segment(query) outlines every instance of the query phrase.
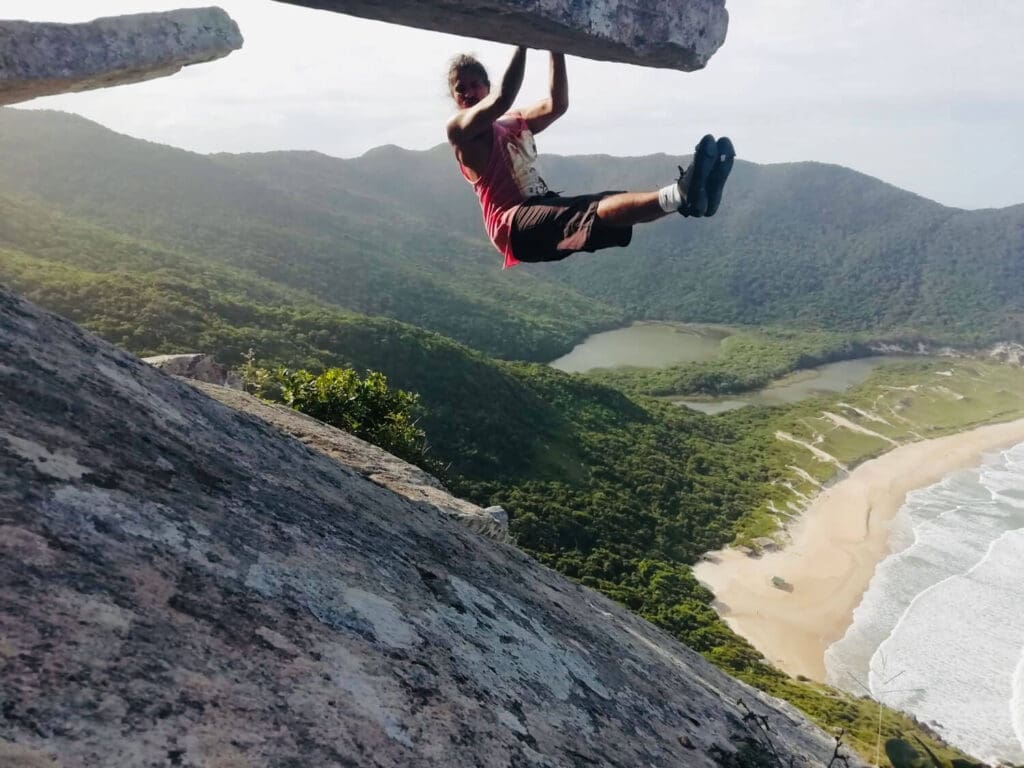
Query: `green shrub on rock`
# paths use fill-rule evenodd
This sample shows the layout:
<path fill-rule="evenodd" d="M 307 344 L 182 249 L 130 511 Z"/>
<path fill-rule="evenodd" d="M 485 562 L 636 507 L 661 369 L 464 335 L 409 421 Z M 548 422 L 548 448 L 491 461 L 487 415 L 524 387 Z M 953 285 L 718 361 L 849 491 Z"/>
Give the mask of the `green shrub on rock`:
<path fill-rule="evenodd" d="M 283 403 L 305 414 L 350 433 L 412 463 L 422 466 L 428 464 L 426 435 L 416 422 L 419 409 L 419 395 L 389 386 L 386 376 L 378 371 L 367 371 L 364 377 L 349 368 L 331 368 L 319 374 L 304 370 L 292 370 L 282 367 L 272 369 L 259 367 L 251 354 L 241 370 L 247 391 L 265 399 Z"/>

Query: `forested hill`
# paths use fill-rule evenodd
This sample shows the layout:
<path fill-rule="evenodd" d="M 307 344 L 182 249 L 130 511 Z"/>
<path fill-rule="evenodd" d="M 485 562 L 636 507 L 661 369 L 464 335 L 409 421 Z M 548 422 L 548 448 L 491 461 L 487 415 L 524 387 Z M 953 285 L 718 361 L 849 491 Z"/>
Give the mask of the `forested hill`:
<path fill-rule="evenodd" d="M 675 218 L 637 229 L 630 248 L 580 256 L 559 264 L 522 267 L 638 317 L 748 324 L 791 324 L 847 330 L 916 330 L 945 338 L 976 335 L 1021 338 L 1024 333 L 1024 296 L 1018 289 L 1024 279 L 1024 205 L 999 210 L 969 211 L 946 207 L 847 168 L 811 162 L 764 166 L 740 161 L 730 180 L 726 204 L 714 220 L 698 221 Z M 258 175 L 263 182 L 300 195 L 307 201 L 338 200 L 352 187 L 381 200 L 397 201 L 404 213 L 448 221 L 452 229 L 473 237 L 481 228 L 477 204 L 457 173 L 446 145 L 422 153 L 383 146 L 349 162 L 293 153 L 223 157 L 223 161 Z M 554 189 L 569 191 L 654 188 L 673 178 L 677 158 L 660 155 L 630 158 L 542 156 L 542 173 Z"/>
<path fill-rule="evenodd" d="M 429 219 L 355 185 L 318 196 L 316 188 L 281 189 L 274 181 L 263 182 L 258 161 L 251 170 L 227 157 L 208 157 L 119 135 L 85 119 L 62 113 L 0 109 L 0 197 L 31 212 L 0 224 L 0 244 L 51 264 L 86 267 L 92 275 L 128 270 L 144 283 L 158 276 L 201 291 L 215 272 L 223 277 L 225 268 L 238 279 L 237 302 L 339 309 L 395 319 L 438 332 L 492 356 L 518 359 L 551 360 L 594 329 L 621 324 L 624 313 L 525 271 L 502 275 L 481 232 L 461 233 L 442 217 Z M 341 160 L 297 154 L 275 155 L 283 169 L 300 168 L 312 158 L 328 172 L 349 167 Z M 105 244 L 111 240 L 132 241 L 134 247 L 114 249 Z M 392 179 L 396 188 L 411 184 L 410 180 Z M 207 265 L 202 275 L 196 272 L 196 262 Z M 135 258 L 144 249 L 148 258 Z"/>
<path fill-rule="evenodd" d="M 444 146 L 420 153 L 385 146 L 349 161 L 306 152 L 203 156 L 121 136 L 83 119 L 64 114 L 0 109 L 0 194 L 26 199 L 109 230 L 235 268 L 340 308 L 397 319 L 433 330 L 498 357 L 545 360 L 585 333 L 632 317 L 833 328 L 919 331 L 936 338 L 973 341 L 1024 337 L 1024 206 L 976 212 L 948 208 L 842 167 L 808 163 L 762 166 L 740 161 L 731 179 L 725 206 L 713 220 L 674 218 L 638 229 L 631 248 L 502 272 L 499 257 L 484 239 L 476 201 Z M 552 188 L 568 191 L 652 187 L 672 178 L 678 158 L 657 155 L 633 158 L 543 156 L 542 171 Z"/>
<path fill-rule="evenodd" d="M 732 175 L 723 208 L 714 219 L 638 229 L 633 257 L 616 253 L 587 265 L 567 261 L 559 274 L 570 284 L 589 295 L 657 317 L 667 315 L 718 322 L 795 324 L 845 330 L 917 328 L 932 336 L 1010 336 L 1021 339 L 1024 328 L 1024 204 L 999 210 L 967 211 L 946 207 L 840 166 L 806 162 L 765 166 L 740 163 Z M 591 174 L 591 159 L 558 157 L 551 162 L 558 175 L 570 178 Z M 634 162 L 653 178 L 656 159 L 642 157 Z M 628 161 L 604 159 L 609 165 Z"/>

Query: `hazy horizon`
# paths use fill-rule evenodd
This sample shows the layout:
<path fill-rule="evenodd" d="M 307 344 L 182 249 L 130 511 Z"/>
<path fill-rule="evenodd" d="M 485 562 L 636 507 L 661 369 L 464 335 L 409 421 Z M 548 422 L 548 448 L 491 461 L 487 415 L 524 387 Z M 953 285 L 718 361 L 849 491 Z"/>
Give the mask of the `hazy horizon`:
<path fill-rule="evenodd" d="M 1024 77 L 1024 48 L 1016 42 L 1024 23 L 1024 4 L 1008 0 L 910 0 L 895 6 L 875 0 L 825 4 L 811 0 L 729 0 L 730 29 L 725 43 L 703 71 L 688 73 L 569 58 L 570 113 L 538 138 L 541 154 L 686 155 L 703 132 L 732 136 L 741 158 L 760 164 L 813 161 L 844 166 L 948 206 L 970 209 L 1011 206 L 1024 202 Z M 25 106 L 69 110 L 126 135 L 202 153 L 310 150 L 345 159 L 388 144 L 421 151 L 444 142 L 443 125 L 452 108 L 443 79 L 447 58 L 457 51 L 475 51 L 498 79 L 511 53 L 511 46 L 376 22 L 264 0 L 223 0 L 219 4 L 238 22 L 246 41 L 244 48 L 219 61 L 186 68 L 175 76 L 133 85 L 39 99 Z M 4 0 L 3 17 L 75 22 L 108 15 L 168 9 L 154 0 Z M 531 50 L 520 103 L 536 100 L 546 93 L 547 55 Z"/>
<path fill-rule="evenodd" d="M 0 109 L 19 109 L 23 111 L 61 113 L 83 118 L 103 128 L 135 140 L 146 141 L 167 147 L 203 156 L 226 155 L 253 155 L 283 153 L 315 153 L 331 159 L 342 161 L 355 160 L 381 149 L 392 148 L 409 152 L 429 152 L 445 145 L 443 141 L 431 147 L 421 148 L 409 148 L 394 144 L 383 144 L 371 147 L 358 155 L 344 157 L 313 149 L 271 149 L 256 151 L 227 152 L 223 151 L 203 152 L 163 142 L 158 142 L 118 131 L 91 118 L 66 110 L 34 108 L 30 110 L 21 105 L 9 105 Z M 970 209 L 950 205 L 863 172 L 857 169 L 837 163 L 814 160 L 788 160 L 764 163 L 739 158 L 739 162 L 751 164 L 764 167 L 807 163 L 840 167 L 852 172 L 866 175 L 881 182 L 947 207 L 958 208 L 965 210 L 998 210 L 1002 208 L 1011 208 L 1024 203 L 1012 203 L 1006 206 L 994 206 L 984 209 Z M 543 156 L 562 157 L 580 157 L 604 155 L 612 158 L 625 159 L 632 157 L 647 157 L 667 154 L 662 152 L 653 152 L 637 155 L 620 155 L 608 153 L 578 153 L 546 152 Z"/>

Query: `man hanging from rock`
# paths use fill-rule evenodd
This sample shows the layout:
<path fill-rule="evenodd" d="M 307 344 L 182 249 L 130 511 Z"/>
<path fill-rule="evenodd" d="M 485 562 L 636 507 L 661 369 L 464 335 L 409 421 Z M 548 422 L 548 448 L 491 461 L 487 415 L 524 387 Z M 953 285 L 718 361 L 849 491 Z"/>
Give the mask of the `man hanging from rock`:
<path fill-rule="evenodd" d="M 697 143 L 692 161 L 675 182 L 659 190 L 644 192 L 604 192 L 567 197 L 549 190 L 534 166 L 537 154 L 533 136 L 555 122 L 568 109 L 568 86 L 564 54 L 551 52 L 549 97 L 525 109 L 511 110 L 523 81 L 527 48 L 520 46 L 515 52 L 496 91 L 492 91 L 486 70 L 476 58 L 462 54 L 452 59 L 449 69 L 449 90 L 459 110 L 447 123 L 447 135 L 464 177 L 472 184 L 481 204 L 487 235 L 504 257 L 505 269 L 521 262 L 557 261 L 575 252 L 629 245 L 634 224 L 654 221 L 675 212 L 688 217 L 710 217 L 718 210 L 735 154 L 731 140 L 706 135 Z"/>

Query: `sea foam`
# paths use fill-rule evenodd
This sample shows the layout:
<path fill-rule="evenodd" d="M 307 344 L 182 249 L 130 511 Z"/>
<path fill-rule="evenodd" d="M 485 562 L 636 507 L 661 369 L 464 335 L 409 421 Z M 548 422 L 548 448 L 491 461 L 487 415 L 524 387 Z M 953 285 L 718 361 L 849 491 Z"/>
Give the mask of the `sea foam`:
<path fill-rule="evenodd" d="M 893 554 L 880 563 L 845 636 L 827 650 L 825 660 L 830 682 L 857 695 L 870 691 L 873 697 L 932 724 L 948 741 L 977 757 L 991 761 L 1024 762 L 1024 568 L 1024 443 L 994 457 L 978 470 L 953 473 L 938 484 L 911 493 L 894 522 L 892 536 Z"/>

